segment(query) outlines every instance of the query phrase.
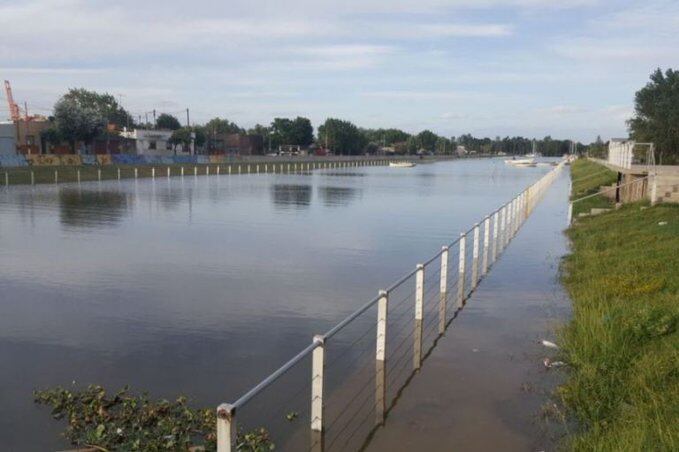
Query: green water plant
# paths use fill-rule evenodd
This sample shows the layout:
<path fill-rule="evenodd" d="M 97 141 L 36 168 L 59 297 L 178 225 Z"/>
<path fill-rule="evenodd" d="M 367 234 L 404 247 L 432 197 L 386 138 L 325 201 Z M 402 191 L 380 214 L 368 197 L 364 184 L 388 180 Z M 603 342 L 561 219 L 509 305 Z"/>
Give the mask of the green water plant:
<path fill-rule="evenodd" d="M 34 391 L 34 399 L 37 404 L 51 406 L 53 419 L 66 420 L 67 426 L 62 435 L 73 445 L 104 451 L 124 450 L 129 451 L 205 450 L 216 451 L 216 415 L 214 409 L 197 409 L 189 406 L 186 397 L 181 396 L 173 400 L 153 400 L 145 393 L 138 395 L 132 394 L 127 386 L 114 393 L 109 393 L 101 386 L 91 385 L 83 390 L 58 388 Z M 274 446 L 266 430 L 262 428 L 249 432 L 239 432 L 236 443 L 238 451 L 260 452 L 273 450 Z"/>

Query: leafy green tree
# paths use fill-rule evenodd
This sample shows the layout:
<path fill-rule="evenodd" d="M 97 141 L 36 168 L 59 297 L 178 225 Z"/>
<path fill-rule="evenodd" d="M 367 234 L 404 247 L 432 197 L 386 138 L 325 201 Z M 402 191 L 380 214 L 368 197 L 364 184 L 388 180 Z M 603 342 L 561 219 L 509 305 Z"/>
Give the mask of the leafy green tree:
<path fill-rule="evenodd" d="M 679 72 L 668 68 L 664 74 L 659 67 L 650 77 L 650 82 L 635 94 L 635 116 L 627 122 L 632 136 L 637 141 L 654 143 L 661 156 L 667 155 L 671 161 L 676 162 L 679 158 Z"/>
<path fill-rule="evenodd" d="M 179 121 L 175 116 L 165 113 L 161 113 L 158 117 L 156 121 L 156 127 L 160 129 L 171 130 L 177 130 L 182 127 Z"/>
<path fill-rule="evenodd" d="M 275 118 L 272 123 L 270 129 L 272 142 L 276 147 L 280 145 L 290 145 L 309 146 L 313 141 L 313 128 L 309 119 L 301 117 L 298 117 L 293 120 L 286 118 Z"/>
<path fill-rule="evenodd" d="M 134 127 L 134 121 L 131 115 L 123 108 L 119 104 L 113 95 L 106 93 L 103 94 L 81 88 L 71 89 L 61 98 L 73 102 L 85 108 L 94 110 L 109 124 L 115 125 L 116 129 L 121 129 L 124 127 Z"/>
<path fill-rule="evenodd" d="M 207 136 L 206 131 L 204 126 L 194 126 L 192 129 L 195 135 L 195 145 L 201 147 L 205 144 L 207 140 Z"/>
<path fill-rule="evenodd" d="M 227 119 L 216 117 L 206 123 L 204 127 L 205 131 L 208 136 L 213 136 L 219 134 L 226 134 L 245 133 L 245 130 L 237 125 L 236 123 L 231 122 Z"/>
<path fill-rule="evenodd" d="M 429 130 L 424 130 L 417 135 L 417 139 L 418 143 L 421 148 L 431 152 L 435 151 L 437 141 L 439 137 L 436 134 Z"/>
<path fill-rule="evenodd" d="M 91 105 L 82 103 L 78 98 L 64 96 L 55 104 L 54 111 L 54 116 L 57 130 L 59 135 L 71 145 L 71 149 L 75 154 L 75 145 L 77 141 L 81 141 L 87 144 L 91 144 L 92 140 L 104 131 L 106 126 L 106 120 L 98 109 Z"/>
<path fill-rule="evenodd" d="M 192 136 L 192 129 L 188 127 L 182 127 L 175 130 L 174 131 L 171 136 L 169 142 L 173 145 L 173 149 L 176 154 L 176 149 L 177 145 L 182 145 L 184 150 L 190 149 L 190 146 L 193 139 Z"/>
<path fill-rule="evenodd" d="M 348 121 L 332 118 L 328 118 L 323 125 L 320 126 L 318 130 L 319 142 L 325 145 L 326 143 L 330 150 L 336 154 L 344 154 L 357 155 L 363 153 L 368 141 L 364 133 L 356 126 Z"/>

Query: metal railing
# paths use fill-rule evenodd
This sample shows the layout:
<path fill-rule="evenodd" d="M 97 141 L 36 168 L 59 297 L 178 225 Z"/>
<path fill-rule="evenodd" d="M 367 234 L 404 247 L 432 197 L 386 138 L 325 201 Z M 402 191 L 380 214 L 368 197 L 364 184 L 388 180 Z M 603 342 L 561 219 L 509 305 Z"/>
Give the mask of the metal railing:
<path fill-rule="evenodd" d="M 236 449 L 237 430 L 245 432 L 261 427 L 266 428 L 277 449 L 302 451 L 345 450 L 360 449 L 376 427 L 383 424 L 386 414 L 394 405 L 404 387 L 417 371 L 440 337 L 509 243 L 563 167 L 563 162 L 515 197 L 445 246 L 430 259 L 416 267 L 325 333 L 314 337 L 309 345 L 233 403 L 223 403 L 217 407 L 217 448 L 219 452 L 229 452 Z"/>

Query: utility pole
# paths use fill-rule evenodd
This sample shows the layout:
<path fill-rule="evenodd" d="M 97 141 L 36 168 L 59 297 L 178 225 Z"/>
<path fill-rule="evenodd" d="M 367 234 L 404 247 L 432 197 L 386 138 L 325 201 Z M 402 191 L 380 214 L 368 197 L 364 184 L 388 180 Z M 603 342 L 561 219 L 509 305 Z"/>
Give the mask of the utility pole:
<path fill-rule="evenodd" d="M 189 108 L 186 109 L 187 126 L 188 127 L 190 127 L 190 121 L 189 112 Z"/>
<path fill-rule="evenodd" d="M 155 129 L 157 127 L 156 124 L 156 111 L 157 110 L 153 109 L 153 128 Z"/>

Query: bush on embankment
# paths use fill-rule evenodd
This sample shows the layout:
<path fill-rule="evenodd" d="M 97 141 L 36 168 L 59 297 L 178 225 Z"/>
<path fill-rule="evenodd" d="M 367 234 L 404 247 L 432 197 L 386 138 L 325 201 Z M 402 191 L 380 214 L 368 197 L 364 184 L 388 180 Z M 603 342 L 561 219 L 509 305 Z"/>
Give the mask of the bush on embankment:
<path fill-rule="evenodd" d="M 563 281 L 573 302 L 573 318 L 560 334 L 564 361 L 571 365 L 567 383 L 560 388 L 559 394 L 566 408 L 579 424 L 579 429 L 568 438 L 568 446 L 574 450 L 679 450 L 679 271 L 679 205 L 664 204 L 646 208 L 645 203 L 634 203 L 602 215 L 582 219 L 567 231 L 572 243 L 572 253 L 563 262 Z"/>
<path fill-rule="evenodd" d="M 617 179 L 617 174 L 604 166 L 587 159 L 583 158 L 574 161 L 571 165 L 571 170 L 572 186 L 571 201 L 597 192 L 602 186 L 614 184 Z M 607 198 L 600 195 L 578 202 L 573 205 L 573 215 L 576 216 L 582 212 L 588 212 L 593 208 L 607 208 L 612 206 L 612 202 Z"/>

